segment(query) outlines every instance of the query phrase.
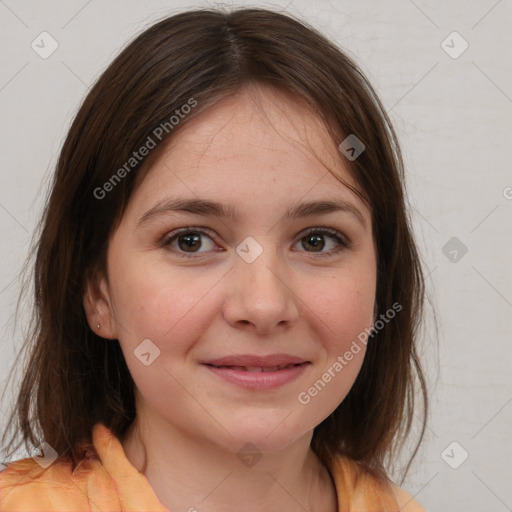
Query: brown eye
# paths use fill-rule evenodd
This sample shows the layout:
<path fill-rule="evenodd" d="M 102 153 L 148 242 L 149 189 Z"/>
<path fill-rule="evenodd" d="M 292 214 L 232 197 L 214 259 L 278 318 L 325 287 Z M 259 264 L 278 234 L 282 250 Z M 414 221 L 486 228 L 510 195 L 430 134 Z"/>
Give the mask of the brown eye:
<path fill-rule="evenodd" d="M 302 238 L 302 244 L 305 249 L 307 246 L 312 247 L 313 251 L 316 252 L 321 251 L 325 245 L 325 241 L 323 239 L 323 235 L 313 234 L 309 234 Z"/>
<path fill-rule="evenodd" d="M 183 228 L 184 229 L 176 230 L 165 237 L 161 244 L 166 250 L 183 257 L 187 257 L 187 254 L 194 255 L 199 254 L 199 255 L 215 248 L 215 244 L 210 236 L 205 231 L 197 229 Z"/>
<path fill-rule="evenodd" d="M 192 234 L 180 235 L 177 237 L 178 247 L 186 252 L 193 252 L 201 247 L 201 236 L 196 233 L 190 233 Z"/>
<path fill-rule="evenodd" d="M 332 256 L 345 249 L 350 247 L 350 242 L 340 233 L 336 230 L 329 228 L 310 228 L 300 240 L 300 245 L 310 253 L 316 253 L 321 257 L 327 257 Z M 331 242 L 326 242 L 326 239 L 331 240 Z M 324 250 L 327 245 L 328 250 Z"/>

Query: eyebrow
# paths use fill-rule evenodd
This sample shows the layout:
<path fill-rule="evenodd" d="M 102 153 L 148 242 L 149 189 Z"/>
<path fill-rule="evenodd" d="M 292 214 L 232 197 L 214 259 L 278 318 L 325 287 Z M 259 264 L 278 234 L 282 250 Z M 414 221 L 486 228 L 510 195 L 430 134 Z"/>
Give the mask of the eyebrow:
<path fill-rule="evenodd" d="M 234 222 L 240 221 L 240 215 L 236 208 L 231 205 L 225 205 L 219 202 L 196 198 L 191 199 L 179 198 L 165 198 L 144 213 L 138 221 L 137 225 L 139 226 L 164 213 L 171 212 L 179 212 L 190 213 L 205 216 L 212 216 L 229 219 Z M 366 221 L 358 208 L 350 202 L 343 200 L 335 199 L 337 200 L 322 200 L 306 202 L 301 202 L 287 209 L 281 220 L 302 218 L 336 212 L 345 212 L 353 215 L 366 230 Z"/>

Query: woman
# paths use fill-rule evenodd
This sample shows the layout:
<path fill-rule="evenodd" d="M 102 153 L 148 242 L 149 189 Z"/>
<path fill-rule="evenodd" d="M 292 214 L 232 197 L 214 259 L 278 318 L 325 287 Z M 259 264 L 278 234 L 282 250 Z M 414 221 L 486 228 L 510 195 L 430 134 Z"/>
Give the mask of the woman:
<path fill-rule="evenodd" d="M 409 431 L 413 415 L 414 377 L 418 376 L 425 407 L 427 402 L 422 370 L 416 354 L 416 335 L 424 294 L 422 273 L 406 210 L 400 150 L 391 125 L 371 86 L 349 58 L 314 30 L 288 16 L 261 9 L 242 9 L 227 13 L 210 10 L 190 11 L 161 20 L 141 34 L 113 61 L 88 94 L 73 123 L 63 147 L 41 224 L 35 267 L 36 310 L 31 352 L 10 427 L 16 415 L 23 440 L 41 448 L 33 457 L 10 463 L 0 475 L 0 510 L 106 510 L 344 510 L 423 510 L 406 492 L 392 483 L 386 471 Z M 34 421 L 29 412 L 34 393 Z"/>

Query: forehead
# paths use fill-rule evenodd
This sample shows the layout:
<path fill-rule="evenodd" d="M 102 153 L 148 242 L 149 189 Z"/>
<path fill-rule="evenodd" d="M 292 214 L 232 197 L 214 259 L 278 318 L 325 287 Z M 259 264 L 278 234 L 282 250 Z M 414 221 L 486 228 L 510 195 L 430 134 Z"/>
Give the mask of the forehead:
<path fill-rule="evenodd" d="M 135 195 L 146 205 L 163 197 L 170 192 L 211 198 L 220 201 L 244 203 L 248 206 L 251 198 L 257 194 L 260 206 L 275 207 L 293 197 L 297 199 L 320 198 L 335 192 L 362 204 L 357 196 L 331 174 L 330 170 L 354 187 L 358 187 L 321 118 L 305 102 L 290 94 L 268 86 L 253 84 L 213 105 L 188 122 L 174 134 L 160 156 L 153 162 Z"/>
<path fill-rule="evenodd" d="M 271 153 L 277 161 L 281 156 L 293 157 L 295 164 L 301 160 L 308 161 L 315 158 L 315 153 L 332 166 L 343 167 L 341 158 L 333 141 L 320 117 L 302 100 L 291 94 L 263 84 L 252 84 L 246 86 L 237 93 L 222 100 L 205 111 L 185 125 L 170 141 L 164 153 L 181 153 L 190 152 L 191 157 L 199 155 L 203 164 L 210 159 L 224 160 L 245 155 L 254 157 L 254 153 Z"/>

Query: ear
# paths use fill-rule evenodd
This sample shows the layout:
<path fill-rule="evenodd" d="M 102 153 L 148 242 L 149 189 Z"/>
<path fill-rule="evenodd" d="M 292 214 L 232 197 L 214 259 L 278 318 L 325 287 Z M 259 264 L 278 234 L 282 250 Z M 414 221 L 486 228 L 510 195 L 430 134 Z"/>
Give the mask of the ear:
<path fill-rule="evenodd" d="M 117 332 L 115 318 L 111 302 L 108 284 L 106 278 L 98 273 L 94 273 L 86 280 L 84 288 L 83 304 L 90 328 L 94 332 L 100 337 L 110 339 L 117 339 Z"/>

